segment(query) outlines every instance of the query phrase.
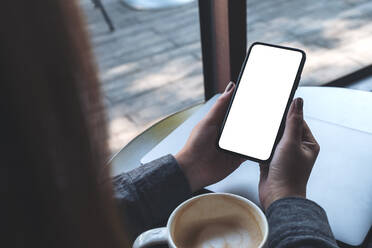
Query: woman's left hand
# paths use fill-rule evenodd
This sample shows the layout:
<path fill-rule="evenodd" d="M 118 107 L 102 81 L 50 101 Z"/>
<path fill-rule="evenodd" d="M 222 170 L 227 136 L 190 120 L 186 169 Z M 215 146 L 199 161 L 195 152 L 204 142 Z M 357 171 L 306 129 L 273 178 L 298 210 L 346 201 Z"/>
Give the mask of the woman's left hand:
<path fill-rule="evenodd" d="M 194 127 L 186 144 L 179 153 L 177 153 L 175 157 L 185 175 L 189 182 L 192 191 L 194 192 L 204 187 L 220 181 L 237 169 L 241 163 L 245 161 L 244 158 L 219 150 L 216 146 L 219 132 L 221 126 L 236 84 L 230 82 L 225 91 L 219 98 L 207 115 Z"/>

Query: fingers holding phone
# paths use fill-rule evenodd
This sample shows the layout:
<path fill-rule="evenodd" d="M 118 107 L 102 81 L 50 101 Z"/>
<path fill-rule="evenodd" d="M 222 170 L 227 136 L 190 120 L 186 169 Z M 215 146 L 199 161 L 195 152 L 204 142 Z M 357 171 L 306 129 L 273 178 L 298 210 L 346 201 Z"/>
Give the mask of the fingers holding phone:
<path fill-rule="evenodd" d="M 190 185 L 192 191 L 194 192 L 204 187 L 220 181 L 234 171 L 245 159 L 236 155 L 223 152 L 216 147 L 216 142 L 221 124 L 227 109 L 235 87 L 234 83 L 230 82 L 223 93 L 208 113 L 193 129 L 184 147 L 175 156 Z"/>
<path fill-rule="evenodd" d="M 275 150 L 274 155 L 269 164 L 260 164 L 261 172 L 259 187 L 259 195 L 262 206 L 266 209 L 275 201 L 282 198 L 291 196 L 306 197 L 306 190 L 307 182 L 320 149 L 318 144 L 311 132 L 307 124 L 303 118 L 303 101 L 300 97 L 292 102 L 287 116 L 285 130 L 283 136 Z"/>

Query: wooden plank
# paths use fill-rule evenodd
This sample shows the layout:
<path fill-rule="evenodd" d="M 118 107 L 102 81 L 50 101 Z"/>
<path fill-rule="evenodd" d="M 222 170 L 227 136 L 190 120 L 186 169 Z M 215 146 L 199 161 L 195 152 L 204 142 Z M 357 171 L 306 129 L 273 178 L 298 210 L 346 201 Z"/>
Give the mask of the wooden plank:
<path fill-rule="evenodd" d="M 169 51 L 157 53 L 153 55 L 147 56 L 141 59 L 136 60 L 128 62 L 127 63 L 126 58 L 122 59 L 112 60 L 110 64 L 101 65 L 101 67 L 106 68 L 101 73 L 101 79 L 106 82 L 116 80 L 125 77 L 126 75 L 135 73 L 148 68 L 155 67 L 176 58 L 191 55 L 200 61 L 201 59 L 201 50 L 199 42 L 195 42 L 187 45 L 175 48 Z"/>
<path fill-rule="evenodd" d="M 160 66 L 149 68 L 136 74 L 132 74 L 118 80 L 113 81 L 104 85 L 104 91 L 108 98 L 113 102 L 119 102 L 127 99 L 136 100 L 132 98 L 152 90 L 187 76 L 200 73 L 202 69 L 201 62 L 196 61 L 196 59 L 189 55 L 184 57 L 178 57 Z"/>
<path fill-rule="evenodd" d="M 151 121 L 172 113 L 186 106 L 190 106 L 203 100 L 203 94 L 202 75 L 198 74 L 180 79 L 146 93 L 137 97 L 135 102 L 129 99 L 125 100 L 112 106 L 109 111 L 110 119 L 119 117 L 123 115 L 131 116 L 132 120 L 138 125 L 142 125 Z"/>

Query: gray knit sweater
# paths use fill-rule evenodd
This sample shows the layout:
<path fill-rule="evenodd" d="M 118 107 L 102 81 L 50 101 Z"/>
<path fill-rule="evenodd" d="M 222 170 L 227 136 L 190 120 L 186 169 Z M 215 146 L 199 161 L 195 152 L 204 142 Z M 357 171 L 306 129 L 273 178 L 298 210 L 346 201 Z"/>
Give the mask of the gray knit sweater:
<path fill-rule="evenodd" d="M 146 230 L 160 226 L 164 226 L 168 217 L 175 207 L 192 196 L 190 188 L 186 179 L 173 156 L 168 155 L 139 167 L 129 172 L 116 176 L 113 180 L 116 198 L 126 229 L 129 233 L 130 238 L 134 240 L 137 235 Z M 325 211 L 318 205 L 314 202 L 301 198 L 291 197 L 278 200 L 271 204 L 266 212 L 269 225 L 269 230 L 268 247 L 325 247 L 338 247 L 330 228 Z"/>

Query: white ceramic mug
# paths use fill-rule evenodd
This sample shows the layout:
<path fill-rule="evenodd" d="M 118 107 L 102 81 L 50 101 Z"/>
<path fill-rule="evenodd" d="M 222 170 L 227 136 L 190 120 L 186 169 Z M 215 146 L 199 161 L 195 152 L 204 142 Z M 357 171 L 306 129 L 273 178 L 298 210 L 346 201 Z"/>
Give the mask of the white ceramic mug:
<path fill-rule="evenodd" d="M 191 247 L 203 247 L 203 245 L 210 247 L 225 247 L 227 243 L 231 247 L 252 247 L 257 248 L 264 247 L 267 240 L 268 232 L 268 223 L 266 217 L 259 207 L 247 199 L 233 194 L 225 193 L 211 193 L 197 196 L 190 199 L 184 202 L 173 211 L 168 220 L 166 227 L 158 228 L 147 231 L 138 236 L 133 245 L 133 248 L 143 248 L 159 244 L 168 244 L 170 248 Z"/>

